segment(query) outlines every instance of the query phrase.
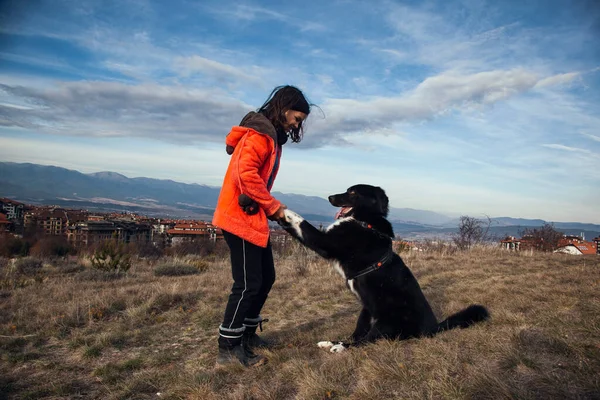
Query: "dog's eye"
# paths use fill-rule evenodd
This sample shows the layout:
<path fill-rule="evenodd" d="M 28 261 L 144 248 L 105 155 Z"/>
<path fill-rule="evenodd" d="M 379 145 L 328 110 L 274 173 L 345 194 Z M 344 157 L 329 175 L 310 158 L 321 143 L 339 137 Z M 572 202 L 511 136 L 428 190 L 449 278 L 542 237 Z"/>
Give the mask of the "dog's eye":
<path fill-rule="evenodd" d="M 352 191 L 350 192 L 349 193 L 350 196 L 355 196 L 356 194 L 356 192 L 354 191 Z"/>

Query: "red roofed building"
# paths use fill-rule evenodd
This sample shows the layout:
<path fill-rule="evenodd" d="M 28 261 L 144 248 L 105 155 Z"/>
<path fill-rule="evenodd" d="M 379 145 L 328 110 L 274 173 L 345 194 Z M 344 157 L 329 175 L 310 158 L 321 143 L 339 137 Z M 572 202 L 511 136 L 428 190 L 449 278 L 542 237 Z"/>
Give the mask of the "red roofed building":
<path fill-rule="evenodd" d="M 530 250 L 535 248 L 534 241 L 531 235 L 526 235 L 519 239 L 512 236 L 508 236 L 503 240 L 501 242 L 501 246 L 503 249 L 516 251 L 525 250 Z"/>
<path fill-rule="evenodd" d="M 557 250 L 554 251 L 557 253 L 561 253 L 577 255 L 593 255 L 600 254 L 598 250 L 598 244 L 599 240 L 593 239 L 595 240 L 591 242 L 585 241 L 582 237 L 576 236 L 564 236 L 559 242 Z"/>
<path fill-rule="evenodd" d="M 190 241 L 206 239 L 215 240 L 223 238 L 222 230 L 209 223 L 201 221 L 184 221 L 176 223 L 174 227 L 165 231 L 171 239 L 171 243 L 174 244 Z"/>

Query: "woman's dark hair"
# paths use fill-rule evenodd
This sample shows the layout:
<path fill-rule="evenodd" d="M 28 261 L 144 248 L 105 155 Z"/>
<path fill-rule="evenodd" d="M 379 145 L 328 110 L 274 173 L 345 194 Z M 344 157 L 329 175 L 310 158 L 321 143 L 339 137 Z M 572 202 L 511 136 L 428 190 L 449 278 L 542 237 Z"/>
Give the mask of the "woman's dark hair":
<path fill-rule="evenodd" d="M 266 101 L 257 111 L 266 116 L 273 124 L 277 130 L 281 130 L 285 121 L 285 111 L 290 110 L 300 111 L 308 115 L 312 105 L 309 104 L 301 90 L 293 86 L 287 85 L 276 87 L 271 93 Z M 298 143 L 302 140 L 303 132 L 302 121 L 297 127 L 291 130 L 289 134 L 292 142 Z"/>

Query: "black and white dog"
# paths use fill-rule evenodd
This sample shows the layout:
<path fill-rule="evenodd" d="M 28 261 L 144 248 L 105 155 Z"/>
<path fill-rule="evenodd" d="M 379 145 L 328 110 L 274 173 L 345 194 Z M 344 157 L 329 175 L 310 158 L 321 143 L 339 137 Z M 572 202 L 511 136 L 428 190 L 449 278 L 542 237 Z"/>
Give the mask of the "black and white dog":
<path fill-rule="evenodd" d="M 350 346 L 373 342 L 380 338 L 403 339 L 433 335 L 442 331 L 458 327 L 464 328 L 489 318 L 488 310 L 480 305 L 472 305 L 438 324 L 436 318 L 416 279 L 400 257 L 392 249 L 393 229 L 386 217 L 388 213 L 388 198 L 381 188 L 368 185 L 354 185 L 344 193 L 329 196 L 329 201 L 333 206 L 341 207 L 335 222 L 323 232 L 292 211 L 285 209 L 285 221 L 279 222 L 288 232 L 306 246 L 325 258 L 335 260 L 337 269 L 362 304 L 362 310 L 358 319 L 351 343 L 318 342 L 319 347 L 328 348 L 332 352 L 339 352 Z"/>

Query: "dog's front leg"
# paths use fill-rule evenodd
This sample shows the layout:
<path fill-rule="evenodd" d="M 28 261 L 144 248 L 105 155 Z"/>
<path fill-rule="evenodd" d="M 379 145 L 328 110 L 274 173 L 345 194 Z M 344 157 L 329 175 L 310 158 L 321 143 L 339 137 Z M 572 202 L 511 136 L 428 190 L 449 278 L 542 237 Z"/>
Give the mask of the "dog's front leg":
<path fill-rule="evenodd" d="M 328 240 L 327 233 L 320 230 L 315 227 L 298 214 L 287 209 L 284 210 L 285 220 L 281 224 L 284 229 L 306 246 L 320 255 L 325 258 L 334 258 L 334 241 Z"/>
<path fill-rule="evenodd" d="M 374 326 L 370 327 L 371 322 L 369 320 L 366 328 L 367 332 L 362 333 L 365 328 L 362 324 L 360 327 L 360 335 L 355 336 L 357 333 L 356 329 L 352 336 L 353 343 L 339 342 L 335 343 L 326 341 L 317 343 L 319 347 L 327 349 L 333 353 L 343 352 L 351 347 L 357 347 L 376 342 L 379 339 L 388 337 L 388 335 L 384 334 L 379 327 Z M 359 319 L 359 325 L 363 322 Z M 361 317 L 364 315 L 361 312 Z"/>
<path fill-rule="evenodd" d="M 359 341 L 353 344 L 356 346 L 365 345 L 363 344 L 373 343 L 382 338 L 390 338 L 394 337 L 394 333 L 392 329 L 384 325 L 378 321 L 374 321 L 370 329 L 366 335 Z"/>
<path fill-rule="evenodd" d="M 371 329 L 372 319 L 370 312 L 364 307 L 361 312 L 357 321 L 356 327 L 351 337 L 353 342 L 360 342 L 368 334 L 370 329 Z"/>
<path fill-rule="evenodd" d="M 344 351 L 350 347 L 362 344 L 371 329 L 372 319 L 370 312 L 365 308 L 363 308 L 359 316 L 355 330 L 351 337 L 353 343 L 324 341 L 317 343 L 318 347 L 329 350 L 331 352 L 336 353 Z"/>

